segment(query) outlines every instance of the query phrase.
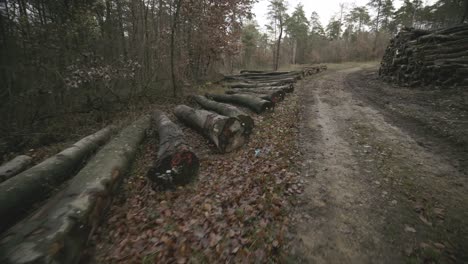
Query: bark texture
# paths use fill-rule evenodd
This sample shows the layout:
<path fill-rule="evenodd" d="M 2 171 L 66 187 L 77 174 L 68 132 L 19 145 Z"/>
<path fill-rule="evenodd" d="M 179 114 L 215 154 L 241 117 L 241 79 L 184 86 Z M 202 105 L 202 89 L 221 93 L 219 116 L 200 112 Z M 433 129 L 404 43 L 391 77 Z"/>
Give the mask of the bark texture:
<path fill-rule="evenodd" d="M 32 162 L 32 158 L 26 155 L 20 155 L 0 166 L 0 183 L 14 176 L 28 168 L 30 166 Z"/>
<path fill-rule="evenodd" d="M 108 127 L 82 139 L 69 148 L 51 157 L 31 168 L 0 184 L 0 224 L 0 232 L 4 230 L 26 215 L 33 207 L 36 204 L 47 198 L 52 192 L 56 190 L 57 186 L 73 176 L 84 160 L 109 139 L 113 131 L 113 127 Z"/>
<path fill-rule="evenodd" d="M 98 152 L 70 182 L 66 188 L 49 200 L 40 210 L 30 217 L 19 223 L 5 233 L 0 241 L 0 263 L 10 264 L 29 263 L 41 264 L 50 263 L 78 263 L 80 257 L 87 241 L 97 227 L 101 218 L 108 207 L 119 185 L 138 149 L 139 144 L 143 140 L 150 125 L 150 117 L 143 117 L 124 129 L 113 139 Z"/>
<path fill-rule="evenodd" d="M 468 24 L 464 24 L 436 31 L 419 30 L 406 28 L 391 40 L 384 54 L 379 72 L 380 77 L 386 81 L 393 82 L 403 86 L 418 86 L 422 85 L 450 87 L 468 86 L 468 79 L 467 75 L 468 65 Z"/>
<path fill-rule="evenodd" d="M 197 177 L 199 170 L 199 160 L 197 156 L 186 141 L 181 128 L 174 123 L 167 117 L 165 113 L 159 110 L 155 110 L 152 114 L 153 123 L 158 133 L 159 139 L 159 145 L 157 159 L 154 165 L 147 173 L 148 178 L 156 185 L 155 187 L 164 189 L 168 188 L 172 188 L 178 185 L 184 185 L 189 183 Z"/>
<path fill-rule="evenodd" d="M 203 108 L 207 110 L 213 111 L 217 113 L 222 115 L 239 119 L 239 120 L 244 128 L 244 134 L 250 135 L 254 127 L 254 120 L 247 114 L 236 107 L 231 105 L 217 102 L 209 99 L 203 96 L 197 95 L 192 98 Z"/>
<path fill-rule="evenodd" d="M 244 128 L 237 118 L 228 117 L 204 110 L 197 110 L 185 105 L 178 105 L 174 111 L 175 115 L 184 123 L 196 129 L 201 133 L 212 141 L 221 153 L 226 153 L 234 151 L 244 145 L 247 140 L 247 137 L 244 132 Z"/>
<path fill-rule="evenodd" d="M 208 94 L 205 96 L 215 101 L 226 103 L 231 103 L 247 107 L 258 114 L 260 114 L 266 111 L 274 109 L 275 104 L 269 101 L 261 99 L 257 97 L 246 94 L 223 95 L 221 94 Z"/>

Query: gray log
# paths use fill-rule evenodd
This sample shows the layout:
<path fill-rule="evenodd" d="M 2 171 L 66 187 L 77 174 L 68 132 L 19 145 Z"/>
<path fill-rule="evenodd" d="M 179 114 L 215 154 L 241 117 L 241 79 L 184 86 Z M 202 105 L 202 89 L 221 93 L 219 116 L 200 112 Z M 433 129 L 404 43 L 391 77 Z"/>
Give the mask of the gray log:
<path fill-rule="evenodd" d="M 196 102 L 205 109 L 208 110 L 213 111 L 219 114 L 230 117 L 236 118 L 240 120 L 241 124 L 244 128 L 244 134 L 250 135 L 253 129 L 254 125 L 254 120 L 247 114 L 236 107 L 231 105 L 217 102 L 209 99 L 203 96 L 198 95 L 193 97 Z"/>
<path fill-rule="evenodd" d="M 33 207 L 37 203 L 45 199 L 62 183 L 73 176 L 84 160 L 92 154 L 98 147 L 107 142 L 114 128 L 108 127 L 82 139 L 69 148 L 51 157 L 31 168 L 0 184 L 0 232 L 9 227 L 22 217 L 24 217 Z"/>
<path fill-rule="evenodd" d="M 231 152 L 239 148 L 245 144 L 247 140 L 247 137 L 244 132 L 244 128 L 237 118 L 228 117 L 204 110 L 197 110 L 185 105 L 178 105 L 174 111 L 175 115 L 184 123 L 196 129 L 214 143 L 218 150 L 222 153 L 226 153 Z"/>
<path fill-rule="evenodd" d="M 178 185 L 184 185 L 189 183 L 197 177 L 200 165 L 197 155 L 193 152 L 191 147 L 187 144 L 185 135 L 183 133 L 180 127 L 173 123 L 161 110 L 155 110 L 152 115 L 153 124 L 158 132 L 159 144 L 157 159 L 155 163 L 147 174 L 148 178 L 160 189 L 172 188 Z"/>
<path fill-rule="evenodd" d="M 0 183 L 14 176 L 28 168 L 32 162 L 32 158 L 26 155 L 20 155 L 0 166 Z"/>
<path fill-rule="evenodd" d="M 258 98 L 257 97 L 244 94 L 240 95 L 236 94 L 235 95 L 215 94 L 206 94 L 207 97 L 216 101 L 226 103 L 231 103 L 247 107 L 253 111 L 259 114 L 264 112 L 268 110 L 273 110 L 275 105 L 275 104 L 269 101 Z"/>
<path fill-rule="evenodd" d="M 102 217 L 111 203 L 113 195 L 117 190 L 121 181 L 133 160 L 150 124 L 149 116 L 138 120 L 123 130 L 97 153 L 71 181 L 63 191 L 55 195 L 39 210 L 35 214 L 16 225 L 5 233 L 0 242 L 0 263 L 11 264 L 19 264 L 32 263 L 36 264 L 65 263 L 78 263 L 88 240 L 96 229 Z"/>

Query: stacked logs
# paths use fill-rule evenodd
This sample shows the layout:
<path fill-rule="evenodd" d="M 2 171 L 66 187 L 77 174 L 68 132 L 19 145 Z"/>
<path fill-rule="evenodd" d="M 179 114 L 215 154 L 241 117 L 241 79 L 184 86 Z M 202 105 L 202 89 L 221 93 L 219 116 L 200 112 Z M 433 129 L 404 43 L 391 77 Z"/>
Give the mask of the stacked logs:
<path fill-rule="evenodd" d="M 409 28 L 402 29 L 390 42 L 386 50 L 382 60 L 379 72 L 380 77 L 386 81 L 396 83 L 401 86 L 435 86 L 450 87 L 468 86 L 468 23 L 435 31 L 420 30 Z"/>
<path fill-rule="evenodd" d="M 154 187 L 165 189 L 190 183 L 196 178 L 199 172 L 200 162 L 187 140 L 181 128 L 170 120 L 164 112 L 156 110 L 150 116 L 144 116 L 123 129 L 114 137 L 115 127 L 111 126 L 103 129 L 94 134 L 84 138 L 65 150 L 28 169 L 30 157 L 22 156 L 0 167 L 1 176 L 4 181 L 0 183 L 0 210 L 2 217 L 0 221 L 0 240 L 0 263 L 78 263 L 83 249 L 94 232 L 117 190 L 150 127 L 155 127 L 159 144 L 155 161 L 148 171 L 147 176 Z M 177 106 L 174 111 L 175 116 L 184 123 L 196 129 L 212 141 L 221 153 L 234 151 L 245 144 L 254 127 L 254 120 L 246 111 L 261 113 L 273 110 L 276 103 L 294 90 L 294 83 L 305 75 L 303 71 L 293 72 L 247 73 L 236 76 L 230 76 L 225 79 L 250 84 L 241 88 L 231 87 L 228 94 L 220 95 L 194 96 L 193 98 L 203 109 L 197 109 L 183 105 Z M 245 107 L 250 110 L 244 111 L 234 105 Z M 37 208 L 39 202 L 42 206 Z"/>
<path fill-rule="evenodd" d="M 254 122 L 252 117 L 247 113 L 237 107 L 244 107 L 257 114 L 274 111 L 275 105 L 284 99 L 286 94 L 294 92 L 294 84 L 300 79 L 309 74 L 310 69 L 314 72 L 319 72 L 326 68 L 322 66 L 318 66 L 314 68 L 305 68 L 301 71 L 269 72 L 245 70 L 241 71 L 239 75 L 233 75 L 227 76 L 221 81 L 221 85 L 229 89 L 223 94 L 207 94 L 204 96 L 193 96 L 192 98 L 202 109 L 197 109 L 184 105 L 177 106 L 174 111 L 177 118 L 187 125 L 197 130 L 212 142 L 220 153 L 232 152 L 241 147 L 246 143 L 254 127 Z"/>

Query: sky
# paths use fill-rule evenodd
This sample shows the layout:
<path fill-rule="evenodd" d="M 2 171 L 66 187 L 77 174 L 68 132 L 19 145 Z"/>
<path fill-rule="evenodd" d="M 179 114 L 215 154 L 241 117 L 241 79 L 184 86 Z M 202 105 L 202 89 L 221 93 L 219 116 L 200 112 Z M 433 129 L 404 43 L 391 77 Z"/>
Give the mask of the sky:
<path fill-rule="evenodd" d="M 306 12 L 306 16 L 309 20 L 312 12 L 315 11 L 319 14 L 322 25 L 325 27 L 333 16 L 339 12 L 339 4 L 343 3 L 347 6 L 352 8 L 353 5 L 360 6 L 366 5 L 370 0 L 287 0 L 288 6 L 288 12 L 291 13 L 297 5 L 298 3 L 302 3 Z M 253 12 L 255 14 L 257 22 L 261 29 L 265 31 L 265 26 L 268 22 L 267 21 L 266 15 L 268 11 L 268 0 L 261 0 L 254 5 Z M 393 5 L 397 8 L 401 6 L 403 0 L 395 0 Z M 435 0 L 427 0 L 423 2 L 432 2 Z"/>

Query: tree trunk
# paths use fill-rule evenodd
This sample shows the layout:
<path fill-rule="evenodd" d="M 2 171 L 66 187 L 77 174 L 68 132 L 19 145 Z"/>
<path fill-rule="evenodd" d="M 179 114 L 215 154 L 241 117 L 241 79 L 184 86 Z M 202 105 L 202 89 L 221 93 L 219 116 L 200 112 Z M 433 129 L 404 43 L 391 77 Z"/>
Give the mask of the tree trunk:
<path fill-rule="evenodd" d="M 268 86 L 262 87 L 244 88 L 240 88 L 234 87 L 230 89 L 237 90 L 244 90 L 242 89 L 249 90 L 255 90 L 272 91 L 281 91 L 285 93 L 292 93 L 294 90 L 294 85 L 290 84 L 292 85 L 276 86 Z"/>
<path fill-rule="evenodd" d="M 279 86 L 285 86 L 283 85 L 294 83 L 289 81 L 291 79 L 285 79 L 288 81 L 254 81 L 234 82 L 224 82 L 223 85 L 224 86 L 232 88 L 253 88 L 260 87 Z"/>
<path fill-rule="evenodd" d="M 226 103 L 231 103 L 247 107 L 258 114 L 262 113 L 268 110 L 273 110 L 275 105 L 274 103 L 258 98 L 254 96 L 244 95 L 246 94 L 240 95 L 230 95 L 210 94 L 206 94 L 207 97 L 216 101 Z"/>
<path fill-rule="evenodd" d="M 185 136 L 180 128 L 167 117 L 162 111 L 155 110 L 152 115 L 154 125 L 159 135 L 159 146 L 157 159 L 153 167 L 148 171 L 147 175 L 149 179 L 156 183 L 156 187 L 163 187 L 161 189 L 172 188 L 176 185 L 184 185 L 190 183 L 198 175 L 199 169 L 199 159 L 188 144 L 186 143 Z"/>
<path fill-rule="evenodd" d="M 74 175 L 74 173 L 82 163 L 85 158 L 89 156 L 101 145 L 108 141 L 113 131 L 113 128 L 107 127 L 90 136 L 84 138 L 77 142 L 71 147 L 49 158 L 37 165 L 0 184 L 0 224 L 0 232 L 12 225 L 16 221 L 25 215 L 32 209 L 34 205 L 46 198 L 55 190 L 57 186 Z"/>
<path fill-rule="evenodd" d="M 229 94 L 246 94 L 258 97 L 276 104 L 277 103 L 284 100 L 284 97 L 285 93 L 281 91 L 269 91 L 265 90 L 247 89 L 232 89 L 234 90 L 229 90 L 224 93 Z"/>
<path fill-rule="evenodd" d="M 247 139 L 245 135 L 243 127 L 237 118 L 228 117 L 204 110 L 197 110 L 185 105 L 178 105 L 174 111 L 175 115 L 184 123 L 196 129 L 201 133 L 212 141 L 221 153 L 226 153 L 234 151 L 244 145 Z"/>
<path fill-rule="evenodd" d="M 280 16 L 280 31 L 277 43 L 276 59 L 274 67 L 274 70 L 277 71 L 279 67 L 280 51 L 281 42 L 283 30 L 283 24 Z"/>
<path fill-rule="evenodd" d="M 24 155 L 21 155 L 16 157 L 10 161 L 0 166 L 0 183 L 14 176 L 28 168 L 29 166 L 32 162 L 32 158 L 28 156 Z"/>
<path fill-rule="evenodd" d="M 69 183 L 63 190 L 50 199 L 43 207 L 30 217 L 16 225 L 5 233 L 4 239 L 0 242 L 0 263 L 78 263 L 88 240 L 96 229 L 107 208 L 111 204 L 112 198 L 137 152 L 139 144 L 143 140 L 150 125 L 149 117 L 143 117 L 124 129 L 97 153 Z"/>
<path fill-rule="evenodd" d="M 250 135 L 253 129 L 254 125 L 254 120 L 248 115 L 236 107 L 228 104 L 219 103 L 202 96 L 197 95 L 193 97 L 196 102 L 206 110 L 210 110 L 222 115 L 239 119 L 241 123 L 244 128 L 244 134 Z"/>
<path fill-rule="evenodd" d="M 171 70 L 171 74 L 173 89 L 173 97 L 177 97 L 177 88 L 175 72 L 175 52 L 174 54 L 175 48 L 175 36 L 180 9 L 181 3 L 182 5 L 182 0 L 178 0 L 175 7 L 176 9 L 173 17 L 173 21 L 171 29 L 171 45 L 170 50 Z"/>

